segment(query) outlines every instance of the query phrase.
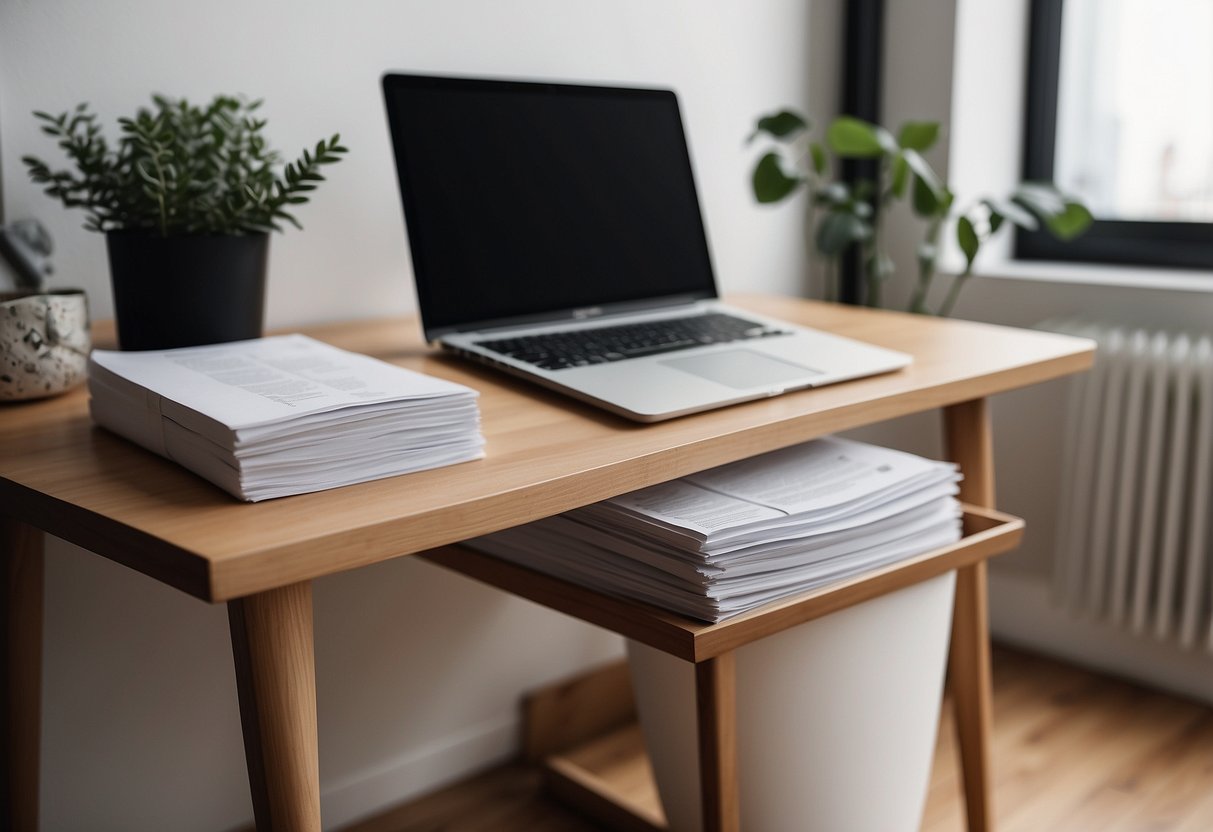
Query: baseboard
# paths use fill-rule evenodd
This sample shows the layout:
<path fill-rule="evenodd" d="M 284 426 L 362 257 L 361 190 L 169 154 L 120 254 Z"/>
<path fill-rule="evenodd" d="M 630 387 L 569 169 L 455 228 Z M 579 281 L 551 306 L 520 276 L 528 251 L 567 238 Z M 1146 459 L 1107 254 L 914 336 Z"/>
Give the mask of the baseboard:
<path fill-rule="evenodd" d="M 498 718 L 471 725 L 455 734 L 413 749 L 406 754 L 333 783 L 322 784 L 323 825 L 326 829 L 343 827 L 487 768 L 491 768 L 517 756 L 522 722 L 517 713 L 512 712 Z"/>
<path fill-rule="evenodd" d="M 1061 658 L 1081 666 L 1130 679 L 1213 705 L 1213 656 L 1201 649 L 1187 650 L 1149 636 L 1139 636 L 1088 618 L 1081 618 L 1053 604 L 1048 579 L 990 570 L 990 617 L 992 633 L 997 640 Z"/>

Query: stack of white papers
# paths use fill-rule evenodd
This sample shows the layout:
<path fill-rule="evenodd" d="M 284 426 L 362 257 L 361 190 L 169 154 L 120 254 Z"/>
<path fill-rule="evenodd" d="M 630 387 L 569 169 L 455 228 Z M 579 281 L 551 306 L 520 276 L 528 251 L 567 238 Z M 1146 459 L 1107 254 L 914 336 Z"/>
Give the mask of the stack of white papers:
<path fill-rule="evenodd" d="M 960 507 L 955 497 L 960 476 L 955 465 L 839 438 L 825 438 L 638 491 L 541 521 L 474 540 L 469 545 L 496 556 L 604 592 L 647 602 L 703 621 L 719 621 L 777 599 L 805 591 L 953 543 L 960 539 Z"/>
<path fill-rule="evenodd" d="M 93 351 L 89 371 L 90 409 L 95 422 L 191 470 L 241 499 L 253 501 L 327 489 L 480 458 L 484 452 L 476 390 L 332 347 L 302 335 L 287 335 L 240 342 L 160 351 L 127 352 Z"/>

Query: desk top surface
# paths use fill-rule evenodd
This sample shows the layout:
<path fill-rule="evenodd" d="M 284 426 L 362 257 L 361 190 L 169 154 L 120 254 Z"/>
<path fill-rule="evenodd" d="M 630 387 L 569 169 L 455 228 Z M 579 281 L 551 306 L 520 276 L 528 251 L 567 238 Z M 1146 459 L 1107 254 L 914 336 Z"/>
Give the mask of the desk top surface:
<path fill-rule="evenodd" d="M 973 323 L 773 297 L 731 298 L 739 306 L 912 354 L 914 365 L 899 372 L 776 397 L 652 425 L 640 425 L 426 347 L 414 319 L 375 320 L 306 328 L 304 332 L 326 342 L 479 389 L 487 448 L 484 460 L 327 491 L 252 504 L 241 503 L 183 468 L 92 425 L 83 388 L 47 401 L 0 405 L 0 510 L 206 600 L 220 601 L 436 547 L 543 517 L 673 478 L 852 427 L 985 396 L 1080 371 L 1092 363 L 1093 345 L 1082 339 Z"/>

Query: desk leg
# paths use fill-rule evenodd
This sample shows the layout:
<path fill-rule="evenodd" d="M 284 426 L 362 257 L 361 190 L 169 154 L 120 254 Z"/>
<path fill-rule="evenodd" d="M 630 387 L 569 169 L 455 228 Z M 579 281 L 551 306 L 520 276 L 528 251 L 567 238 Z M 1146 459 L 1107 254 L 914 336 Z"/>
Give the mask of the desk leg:
<path fill-rule="evenodd" d="M 41 668 L 44 567 L 43 533 L 34 527 L 10 518 L 0 518 L 0 594 L 4 607 L 0 615 L 0 652 L 3 658 L 3 677 L 0 681 L 0 815 L 0 830 L 7 832 L 35 832 L 38 822 Z"/>
<path fill-rule="evenodd" d="M 704 832 L 738 832 L 740 824 L 737 772 L 735 653 L 729 652 L 695 665 L 701 800 Z"/>
<path fill-rule="evenodd" d="M 992 727 L 992 695 L 987 593 L 987 563 L 982 561 L 958 571 L 949 660 L 949 680 L 956 718 L 969 832 L 986 832 L 993 829 L 991 794 L 990 738 Z M 959 464 L 965 478 L 960 487 L 960 499 L 981 507 L 994 508 L 994 478 L 992 436 L 987 399 L 978 399 L 945 408 L 945 438 L 948 457 Z"/>
<path fill-rule="evenodd" d="M 311 583 L 305 582 L 228 602 L 228 609 L 246 754 L 257 829 L 261 832 L 317 832 L 321 829 Z"/>

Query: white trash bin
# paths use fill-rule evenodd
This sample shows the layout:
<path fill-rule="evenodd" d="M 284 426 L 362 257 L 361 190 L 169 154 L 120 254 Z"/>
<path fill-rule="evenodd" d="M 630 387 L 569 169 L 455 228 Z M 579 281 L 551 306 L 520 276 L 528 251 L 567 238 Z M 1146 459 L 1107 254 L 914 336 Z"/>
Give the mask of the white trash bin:
<path fill-rule="evenodd" d="M 933 758 L 949 639 L 955 576 L 954 571 L 751 643 L 736 650 L 739 790 L 742 832 L 916 832 L 921 821 Z M 629 640 L 628 653 L 641 725 L 671 832 L 701 831 L 693 664 Z"/>

